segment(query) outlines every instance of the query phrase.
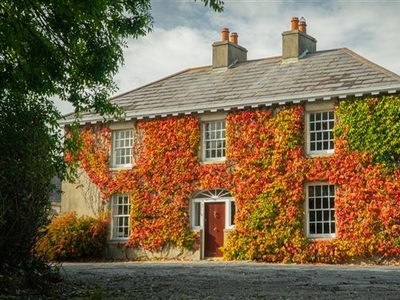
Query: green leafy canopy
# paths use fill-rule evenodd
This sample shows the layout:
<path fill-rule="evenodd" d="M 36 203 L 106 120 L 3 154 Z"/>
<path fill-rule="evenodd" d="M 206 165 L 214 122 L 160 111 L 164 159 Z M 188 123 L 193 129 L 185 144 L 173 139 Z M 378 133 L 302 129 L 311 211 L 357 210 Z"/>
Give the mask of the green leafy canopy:
<path fill-rule="evenodd" d="M 354 99 L 351 101 L 345 101 L 340 103 L 337 112 L 340 122 L 335 128 L 334 134 L 338 138 L 348 138 L 351 150 L 365 151 L 373 155 L 375 162 L 382 163 L 390 168 L 398 166 L 400 159 L 400 98 L 395 96 L 383 96 L 382 99 L 375 98 L 359 99 Z"/>
<path fill-rule="evenodd" d="M 64 143 L 57 123 L 61 116 L 52 99 L 56 98 L 73 103 L 77 118 L 88 111 L 94 111 L 104 116 L 118 117 L 122 112 L 109 101 L 109 96 L 117 89 L 113 77 L 123 63 L 123 50 L 126 45 L 126 39 L 144 36 L 152 30 L 151 0 L 1 0 L 0 6 L 0 182 L 0 273 L 5 270 L 4 266 L 18 265 L 31 257 L 31 251 L 38 229 L 46 223 L 49 206 L 50 181 L 53 176 L 65 176 L 67 166 L 63 156 L 64 150 L 78 147 L 77 141 Z M 223 2 L 218 0 L 201 0 L 204 4 L 217 11 L 222 11 Z M 0 280 L 0 294 L 2 285 Z"/>
<path fill-rule="evenodd" d="M 117 72 L 119 65 L 123 63 L 123 53 L 124 39 L 128 37 L 138 37 L 146 34 L 151 30 L 152 22 L 149 1 L 141 1 L 89 0 L 85 1 L 69 0 L 62 1 L 50 0 L 33 0 L 29 1 L 13 0 L 4 0 L 0 5 L 0 85 L 3 91 L 2 97 L 17 93 L 32 98 L 56 96 L 73 104 L 77 113 L 89 109 L 94 109 L 102 113 L 112 113 L 116 111 L 108 101 L 109 93 L 115 90 L 116 86 L 112 79 Z"/>

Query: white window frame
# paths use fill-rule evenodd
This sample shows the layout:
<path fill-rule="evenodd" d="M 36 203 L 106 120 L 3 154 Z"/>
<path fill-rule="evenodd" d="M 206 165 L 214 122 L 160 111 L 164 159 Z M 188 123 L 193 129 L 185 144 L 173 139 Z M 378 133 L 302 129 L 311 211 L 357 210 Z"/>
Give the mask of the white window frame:
<path fill-rule="evenodd" d="M 226 151 L 227 147 L 226 136 L 226 123 L 225 119 L 218 119 L 216 120 L 208 120 L 202 122 L 202 160 L 206 162 L 211 162 L 226 161 Z M 222 142 L 223 146 L 214 148 L 216 152 L 223 151 L 224 155 L 222 156 L 216 155 L 213 157 L 207 157 L 207 153 L 211 148 L 206 147 L 207 143 L 216 143 L 217 145 Z M 207 125 L 215 124 L 213 126 L 217 127 L 219 123 L 223 123 L 223 128 L 215 128 L 212 130 L 207 131 Z M 212 135 L 214 135 L 214 137 L 207 136 L 208 131 Z M 217 135 L 221 135 L 218 138 Z"/>
<path fill-rule="evenodd" d="M 317 111 L 307 112 L 306 116 L 307 130 L 307 155 L 319 155 L 334 154 L 334 144 L 331 148 L 331 143 L 334 143 L 333 130 L 333 127 L 335 123 L 335 117 L 334 110 L 323 110 Z M 328 114 L 328 120 L 321 120 L 320 125 L 321 123 L 321 127 L 318 131 L 316 128 L 318 124 L 315 120 L 314 127 L 313 129 L 311 118 L 311 115 L 317 116 L 319 113 L 323 119 L 323 114 Z M 312 144 L 311 136 L 312 134 L 321 135 L 321 139 L 316 139 L 316 143 L 322 143 L 323 149 L 317 150 L 311 150 L 311 142 Z M 328 142 L 328 149 L 324 149 L 323 144 Z M 327 138 L 322 137 L 326 134 L 332 136 Z M 328 128 L 324 128 L 324 126 L 327 122 Z M 334 115 L 330 118 L 330 114 Z"/>
<path fill-rule="evenodd" d="M 336 223 L 335 204 L 336 186 L 325 182 L 319 182 L 317 183 L 310 183 L 306 185 L 306 213 L 307 217 L 306 222 L 306 227 L 307 237 L 311 239 L 330 239 L 336 237 L 337 228 Z M 321 228 L 324 232 L 324 225 L 328 223 L 329 229 L 329 233 L 319 233 L 311 232 L 310 228 L 312 223 L 316 226 L 320 222 L 322 227 Z M 310 195 L 310 187 L 318 187 L 322 189 L 327 186 L 328 190 L 327 195 L 323 195 L 321 191 L 321 196 L 315 196 Z M 324 208 L 324 200 L 328 201 L 327 202 L 326 208 Z M 334 225 L 334 232 L 332 232 L 332 222 Z M 331 200 L 333 200 L 333 208 L 331 206 Z M 316 201 L 320 201 L 319 205 L 317 205 Z M 333 199 L 331 193 L 333 189 Z M 313 203 L 309 204 L 312 199 Z M 311 209 L 310 206 L 314 206 Z M 319 222 L 320 218 L 322 220 Z"/>
<path fill-rule="evenodd" d="M 191 204 L 191 213 L 190 211 L 191 218 L 190 218 L 192 230 L 204 230 L 204 221 L 205 207 L 205 203 L 225 203 L 225 229 L 231 229 L 235 228 L 235 224 L 231 223 L 232 216 L 231 205 L 232 202 L 235 203 L 235 199 L 231 195 L 229 191 L 222 189 L 212 189 L 198 192 L 192 199 Z M 196 224 L 197 217 L 199 217 L 200 224 Z M 201 210 L 198 212 L 196 211 L 196 207 Z"/>
<path fill-rule="evenodd" d="M 130 196 L 126 194 L 113 194 L 110 199 L 111 213 L 111 240 L 128 240 L 130 233 Z"/>
<path fill-rule="evenodd" d="M 226 213 L 225 217 L 226 221 L 226 229 L 231 229 L 235 228 L 235 220 L 234 220 L 236 213 L 237 207 L 236 209 L 236 204 L 234 198 L 229 198 L 225 203 L 226 209 Z M 235 208 L 233 214 L 232 213 L 232 204 L 233 204 Z M 230 221 L 233 220 L 233 222 Z"/>
<path fill-rule="evenodd" d="M 133 129 L 124 129 L 120 130 L 113 130 L 112 133 L 112 167 L 115 168 L 131 168 L 133 163 Z M 117 160 L 123 156 L 125 160 L 129 158 L 130 162 L 126 163 L 117 163 Z M 130 155 L 125 153 L 122 155 L 117 155 L 118 150 L 125 152 L 130 150 Z M 124 145 L 117 145 L 119 142 L 120 144 L 122 140 Z M 122 138 L 118 137 L 123 133 L 124 137 Z M 127 133 L 131 135 L 128 137 L 125 136 Z"/>

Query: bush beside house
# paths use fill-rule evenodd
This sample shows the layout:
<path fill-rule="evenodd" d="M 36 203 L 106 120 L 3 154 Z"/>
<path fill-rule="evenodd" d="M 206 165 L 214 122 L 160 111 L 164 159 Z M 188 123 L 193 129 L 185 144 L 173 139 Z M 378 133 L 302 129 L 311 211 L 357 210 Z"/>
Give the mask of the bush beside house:
<path fill-rule="evenodd" d="M 35 250 L 37 255 L 51 261 L 69 261 L 73 260 L 97 258 L 101 257 L 107 244 L 107 239 L 109 232 L 109 224 L 108 217 L 105 213 L 96 217 L 77 217 L 76 213 L 72 212 L 67 212 L 55 217 L 52 219 L 51 223 L 41 230 L 40 236 L 36 244 Z"/>

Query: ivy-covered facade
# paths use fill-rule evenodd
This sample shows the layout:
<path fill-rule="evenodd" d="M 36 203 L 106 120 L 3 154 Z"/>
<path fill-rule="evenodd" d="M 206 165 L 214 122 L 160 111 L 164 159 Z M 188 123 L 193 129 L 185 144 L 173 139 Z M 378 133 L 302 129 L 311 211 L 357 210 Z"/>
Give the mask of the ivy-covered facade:
<path fill-rule="evenodd" d="M 122 122 L 96 122 L 97 115 L 84 116 L 81 128 L 82 150 L 78 157 L 69 157 L 71 163 L 77 163 L 100 193 L 100 201 L 111 216 L 110 248 L 105 255 L 133 258 L 159 256 L 195 259 L 222 256 L 226 259 L 247 259 L 271 262 L 319 262 L 332 263 L 356 260 L 380 261 L 398 258 L 400 254 L 400 166 L 400 77 L 376 66 L 346 49 L 316 52 L 315 40 L 293 19 L 291 31 L 283 33 L 283 57 L 251 61 L 245 60 L 247 50 L 237 44 L 237 40 L 227 41 L 223 29 L 222 42 L 213 43 L 214 53 L 213 66 L 189 70 L 112 99 L 126 111 L 126 120 Z M 76 186 L 64 184 L 65 195 L 63 201 L 64 210 L 74 210 L 72 199 L 77 194 Z M 218 52 L 220 46 L 234 54 L 223 65 L 224 51 Z M 300 43 L 298 53 L 290 53 L 289 44 Z M 311 54 L 302 55 L 305 46 Z"/>

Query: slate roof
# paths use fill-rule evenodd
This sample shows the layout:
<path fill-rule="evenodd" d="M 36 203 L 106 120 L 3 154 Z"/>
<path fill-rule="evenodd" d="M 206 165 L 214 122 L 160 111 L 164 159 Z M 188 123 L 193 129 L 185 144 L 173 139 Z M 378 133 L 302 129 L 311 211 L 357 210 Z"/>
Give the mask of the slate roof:
<path fill-rule="evenodd" d="M 269 106 L 273 104 L 298 103 L 302 101 L 327 100 L 334 98 L 345 98 L 349 96 L 358 96 L 383 93 L 392 93 L 400 91 L 400 76 L 369 61 L 346 48 L 310 53 L 303 58 L 295 62 L 282 61 L 282 57 L 274 57 L 254 60 L 238 63 L 231 68 L 213 70 L 212 66 L 189 69 L 112 98 L 111 101 L 123 108 L 127 120 L 132 119 L 152 118 L 162 116 L 197 113 L 201 113 L 209 111 L 228 110 L 247 107 Z M 82 123 L 101 121 L 101 117 L 95 114 L 85 114 L 82 119 Z M 62 123 L 69 123 L 74 116 L 70 113 Z"/>

